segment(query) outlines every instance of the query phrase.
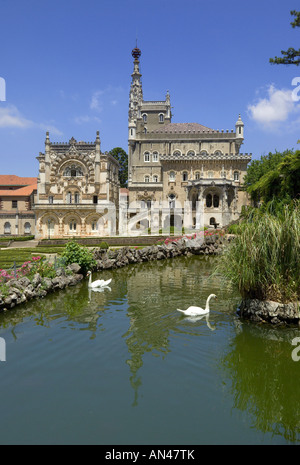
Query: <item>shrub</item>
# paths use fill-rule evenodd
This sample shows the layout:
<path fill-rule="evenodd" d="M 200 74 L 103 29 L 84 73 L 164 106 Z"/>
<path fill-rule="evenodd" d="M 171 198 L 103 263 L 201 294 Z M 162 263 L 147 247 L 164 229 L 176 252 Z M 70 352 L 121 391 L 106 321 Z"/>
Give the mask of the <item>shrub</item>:
<path fill-rule="evenodd" d="M 251 217 L 244 221 L 240 233 L 228 247 L 222 256 L 216 270 L 222 273 L 238 286 L 241 294 L 244 298 L 256 298 L 262 300 L 275 300 L 283 303 L 294 301 L 300 298 L 300 276 L 299 272 L 300 254 L 300 202 L 296 201 L 291 205 L 285 205 L 281 211 L 277 211 L 276 215 L 266 211 L 262 214 L 259 210 L 253 211 Z"/>
<path fill-rule="evenodd" d="M 241 230 L 241 226 L 238 224 L 233 224 L 229 225 L 227 230 L 228 234 L 240 234 Z"/>
<path fill-rule="evenodd" d="M 87 271 L 92 269 L 96 266 L 96 262 L 91 251 L 86 247 L 79 244 L 74 240 L 70 240 L 66 245 L 62 255 L 65 261 L 65 265 L 76 263 L 80 265 L 82 273 L 86 275 Z"/>
<path fill-rule="evenodd" d="M 103 241 L 102 241 L 99 246 L 101 249 L 107 249 L 109 248 L 109 244 L 107 242 Z"/>
<path fill-rule="evenodd" d="M 45 257 L 36 256 L 38 257 L 32 257 L 32 260 L 25 261 L 23 264 L 17 271 L 17 277 L 20 277 L 26 275 L 29 279 L 38 273 L 43 277 L 53 278 L 56 276 L 56 272 L 54 266 L 46 261 Z"/>

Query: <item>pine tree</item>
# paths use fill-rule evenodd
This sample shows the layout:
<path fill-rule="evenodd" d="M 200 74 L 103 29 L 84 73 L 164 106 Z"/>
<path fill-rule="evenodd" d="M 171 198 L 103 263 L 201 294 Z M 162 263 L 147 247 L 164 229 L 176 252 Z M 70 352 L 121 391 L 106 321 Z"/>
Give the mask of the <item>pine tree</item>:
<path fill-rule="evenodd" d="M 293 64 L 297 66 L 300 64 L 300 49 L 298 50 L 293 49 L 295 48 L 290 48 L 286 51 L 281 51 L 283 57 L 279 57 L 275 56 L 275 58 L 270 58 L 270 63 L 275 64 Z M 293 28 L 298 27 L 300 27 L 300 11 L 298 11 L 294 10 L 290 12 L 295 18 L 295 20 L 291 22 L 291 24 Z"/>

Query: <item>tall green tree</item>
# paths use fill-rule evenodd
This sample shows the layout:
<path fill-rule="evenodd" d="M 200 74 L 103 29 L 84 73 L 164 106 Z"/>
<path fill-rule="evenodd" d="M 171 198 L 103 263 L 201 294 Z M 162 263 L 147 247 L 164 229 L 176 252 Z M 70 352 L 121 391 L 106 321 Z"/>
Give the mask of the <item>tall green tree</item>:
<path fill-rule="evenodd" d="M 262 199 L 266 203 L 274 199 L 285 201 L 289 201 L 300 197 L 300 151 L 286 151 L 282 153 L 276 152 L 274 154 L 270 153 L 266 156 L 262 156 L 260 160 L 255 160 L 250 164 L 244 181 L 246 189 L 250 194 L 252 200 L 256 203 Z"/>
<path fill-rule="evenodd" d="M 300 49 L 297 50 L 293 48 L 290 48 L 286 51 L 281 51 L 283 57 L 279 57 L 275 56 L 275 58 L 270 58 L 270 63 L 275 64 L 293 64 L 297 66 L 300 64 Z M 290 22 L 293 28 L 298 27 L 300 27 L 300 11 L 292 10 L 294 11 L 290 11 L 291 15 L 295 17 L 294 21 Z"/>
<path fill-rule="evenodd" d="M 119 147 L 115 147 L 108 153 L 111 155 L 118 161 L 120 165 L 119 174 L 120 187 L 127 187 L 128 179 L 128 156 L 124 149 L 123 149 Z"/>

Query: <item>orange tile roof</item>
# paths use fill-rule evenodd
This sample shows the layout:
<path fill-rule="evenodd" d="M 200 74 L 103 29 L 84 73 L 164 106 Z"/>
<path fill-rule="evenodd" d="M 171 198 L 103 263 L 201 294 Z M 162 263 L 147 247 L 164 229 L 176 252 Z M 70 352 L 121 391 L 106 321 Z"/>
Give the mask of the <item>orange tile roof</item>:
<path fill-rule="evenodd" d="M 4 186 L 5 185 L 9 185 L 13 186 L 13 185 L 17 186 L 22 185 L 26 186 L 27 185 L 31 185 L 37 182 L 37 177 L 20 177 L 16 175 L 0 175 L 0 185 Z"/>
<path fill-rule="evenodd" d="M 4 197 L 5 196 L 13 197 L 20 196 L 27 196 L 31 195 L 34 190 L 37 190 L 37 183 L 30 185 L 18 189 L 10 190 L 4 189 L 6 190 L 0 190 L 0 196 Z"/>

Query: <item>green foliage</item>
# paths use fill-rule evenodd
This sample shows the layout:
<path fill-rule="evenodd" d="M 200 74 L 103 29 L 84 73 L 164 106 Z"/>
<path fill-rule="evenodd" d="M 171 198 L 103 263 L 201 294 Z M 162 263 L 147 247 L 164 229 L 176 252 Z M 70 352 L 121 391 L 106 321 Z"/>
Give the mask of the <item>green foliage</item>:
<path fill-rule="evenodd" d="M 62 256 L 64 259 L 66 265 L 76 263 L 80 265 L 82 273 L 86 274 L 88 270 L 92 270 L 96 266 L 96 262 L 91 251 L 86 247 L 79 244 L 74 240 L 70 240 L 66 245 Z"/>
<path fill-rule="evenodd" d="M 0 282 L 0 297 L 3 299 L 9 295 L 9 290 L 5 283 Z"/>
<path fill-rule="evenodd" d="M 275 202 L 269 204 L 264 212 L 256 208 L 249 209 L 247 218 L 242 224 L 240 232 L 228 247 L 222 256 L 216 270 L 226 276 L 237 285 L 243 298 L 254 298 L 272 300 L 283 302 L 295 301 L 300 298 L 300 276 L 299 272 L 300 254 L 300 201 L 295 201 L 290 205 L 280 205 Z"/>
<path fill-rule="evenodd" d="M 9 236 L 1 237 L 0 238 L 0 242 L 3 241 L 5 242 L 10 241 L 27 241 L 32 240 L 36 237 L 32 235 L 30 236 L 15 236 L 7 235 Z"/>
<path fill-rule="evenodd" d="M 56 276 L 56 272 L 54 266 L 46 261 L 45 257 L 32 257 L 32 260 L 26 262 L 22 265 L 20 269 L 17 270 L 18 276 L 19 277 L 26 275 L 29 279 L 34 277 L 35 274 L 38 273 L 43 277 L 53 278 Z"/>
<path fill-rule="evenodd" d="M 122 148 L 118 147 L 117 147 L 113 149 L 108 153 L 111 155 L 118 161 L 120 165 L 119 172 L 119 177 L 120 187 L 127 187 L 128 175 L 128 156 L 126 152 Z"/>
<path fill-rule="evenodd" d="M 300 49 L 298 50 L 293 49 L 295 48 L 290 48 L 286 51 L 281 51 L 283 57 L 279 57 L 275 56 L 275 59 L 271 58 L 269 59 L 270 63 L 275 64 L 295 64 L 297 67 L 300 63 Z M 294 11 L 290 11 L 291 15 L 295 16 L 295 20 L 291 22 L 291 24 L 293 28 L 298 27 L 300 27 L 300 12 L 293 10 Z"/>
<path fill-rule="evenodd" d="M 232 224 L 228 226 L 227 233 L 230 234 L 240 234 L 241 230 L 241 226 L 238 224 Z"/>
<path fill-rule="evenodd" d="M 282 153 L 277 152 L 268 154 L 267 156 L 262 156 L 260 160 L 254 160 L 249 166 L 244 180 L 247 191 L 250 193 L 252 200 L 256 203 L 261 200 L 268 202 L 275 198 L 283 200 L 287 202 L 298 197 L 300 193 L 300 151 L 293 152 L 288 150 Z"/>
<path fill-rule="evenodd" d="M 103 241 L 102 241 L 99 246 L 101 249 L 107 249 L 109 248 L 109 244 L 107 242 Z"/>

